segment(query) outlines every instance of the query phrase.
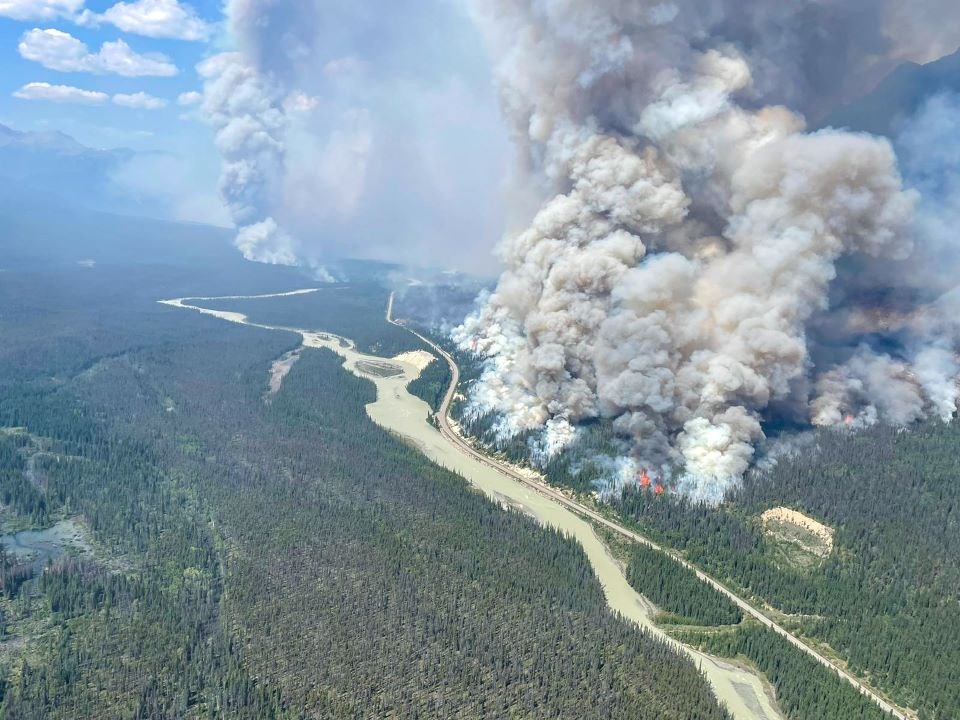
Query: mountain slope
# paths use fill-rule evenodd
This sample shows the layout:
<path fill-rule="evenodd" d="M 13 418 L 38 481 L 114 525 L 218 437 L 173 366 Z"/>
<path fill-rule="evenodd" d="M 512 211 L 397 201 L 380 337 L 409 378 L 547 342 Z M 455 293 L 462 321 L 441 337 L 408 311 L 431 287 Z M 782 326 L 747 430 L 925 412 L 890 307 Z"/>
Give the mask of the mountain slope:
<path fill-rule="evenodd" d="M 874 90 L 857 100 L 837 109 L 826 117 L 818 127 L 840 127 L 891 137 L 897 134 L 904 121 L 913 115 L 926 100 L 941 92 L 960 92 L 960 49 L 954 53 L 928 64 L 904 63 L 891 72 Z"/>
<path fill-rule="evenodd" d="M 120 207 L 120 189 L 112 187 L 111 174 L 134 156 L 133 151 L 126 149 L 102 150 L 86 147 L 68 135 L 57 131 L 39 132 L 21 132 L 0 124 L 0 187 L 11 185 L 45 191 L 55 187 L 58 195 L 68 200 L 100 208 Z"/>

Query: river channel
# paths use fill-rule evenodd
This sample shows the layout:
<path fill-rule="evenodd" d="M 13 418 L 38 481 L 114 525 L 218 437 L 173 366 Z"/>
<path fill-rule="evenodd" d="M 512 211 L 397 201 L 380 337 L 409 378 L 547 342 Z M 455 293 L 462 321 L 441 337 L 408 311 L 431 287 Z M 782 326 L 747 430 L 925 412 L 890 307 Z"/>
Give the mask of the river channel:
<path fill-rule="evenodd" d="M 672 639 L 654 623 L 656 608 L 629 585 L 622 569 L 589 523 L 559 504 L 467 454 L 446 438 L 429 422 L 430 408 L 425 402 L 407 391 L 407 385 L 420 374 L 422 364 L 409 357 L 383 358 L 360 353 L 350 341 L 327 333 L 250 323 L 242 313 L 212 310 L 188 304 L 194 297 L 160 301 L 170 306 L 193 310 L 225 320 L 271 330 L 281 330 L 300 333 L 305 347 L 329 349 L 341 357 L 347 370 L 374 383 L 377 390 L 377 400 L 366 407 L 369 417 L 380 426 L 407 439 L 432 461 L 457 473 L 496 502 L 522 510 L 543 524 L 556 528 L 580 542 L 603 588 L 608 605 L 614 611 L 688 655 L 702 670 L 717 696 L 737 720 L 783 720 L 784 716 L 778 708 L 762 675 L 727 660 L 708 655 Z M 386 362 L 402 371 L 392 375 L 363 372 L 364 368 L 382 367 Z"/>

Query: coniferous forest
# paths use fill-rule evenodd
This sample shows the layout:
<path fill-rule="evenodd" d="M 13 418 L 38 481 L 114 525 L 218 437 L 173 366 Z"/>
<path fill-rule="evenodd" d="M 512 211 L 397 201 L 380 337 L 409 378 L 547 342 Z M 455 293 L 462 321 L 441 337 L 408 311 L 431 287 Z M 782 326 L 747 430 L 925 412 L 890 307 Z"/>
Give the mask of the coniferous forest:
<path fill-rule="evenodd" d="M 164 296 L 270 291 L 270 284 L 239 277 L 232 288 L 209 288 L 209 274 L 159 268 L 104 268 L 11 274 L 0 288 L 0 332 L 8 340 L 0 350 L 0 486 L 5 531 L 46 528 L 69 518 L 84 530 L 84 542 L 36 567 L 14 553 L 0 556 L 0 716 L 14 718 L 610 717 L 719 719 L 726 717 L 693 663 L 610 613 L 580 546 L 514 512 L 504 511 L 369 421 L 362 407 L 374 397 L 372 385 L 347 374 L 329 351 L 306 350 L 270 403 L 263 401 L 270 363 L 297 344 L 296 335 L 239 326 L 155 303 Z M 350 321 L 364 344 L 387 353 L 408 348 L 383 331 L 381 292 L 373 314 L 359 311 Z"/>
<path fill-rule="evenodd" d="M 785 639 L 742 613 L 732 602 L 698 579 L 692 571 L 667 558 L 662 554 L 639 544 L 630 544 L 628 552 L 627 577 L 632 586 L 657 605 L 661 612 L 659 619 L 681 641 L 715 655 L 745 661 L 762 672 L 774 688 L 780 708 L 790 720 L 818 720 L 822 718 L 858 718 L 881 720 L 885 715 L 872 701 L 861 695 L 833 672 L 799 651 Z"/>
<path fill-rule="evenodd" d="M 327 351 L 306 351 L 269 404 L 263 401 L 269 364 L 296 345 L 295 334 L 247 328 L 155 304 L 164 297 L 275 292 L 312 284 L 277 272 L 236 265 L 217 275 L 200 268 L 144 264 L 137 266 L 6 271 L 0 291 L 0 496 L 3 531 L 44 530 L 70 518 L 84 530 L 83 542 L 41 562 L 8 550 L 0 553 L 0 689 L 4 717 L 434 717 L 439 716 L 724 717 L 694 666 L 610 615 L 578 546 L 488 502 L 368 421 L 362 408 L 373 388 L 343 371 Z M 719 509 L 631 490 L 612 498 L 620 517 L 782 613 L 780 621 L 842 658 L 923 718 L 953 718 L 959 705 L 958 616 L 956 426 L 931 423 L 904 432 L 879 426 L 857 433 L 822 432 L 799 454 L 749 477 Z M 662 608 L 674 634 L 712 653 L 742 658 L 766 673 L 788 718 L 875 717 L 877 711 L 847 687 L 656 554 L 635 547 L 627 565 L 631 582 Z M 204 303 L 247 313 L 254 321 L 323 329 L 353 338 L 362 349 L 388 355 L 423 346 L 415 337 L 383 321 L 386 290 L 368 281 L 306 296 Z M 835 528 L 834 549 L 827 557 L 797 563 L 757 520 L 764 508 L 793 506 Z M 588 490 L 596 473 L 572 454 L 546 467 L 554 481 Z M 436 408 L 448 377 L 445 363 L 435 361 L 411 389 Z M 587 431 L 603 443 L 612 436 L 601 421 Z M 477 372 L 459 355 L 465 383 Z M 522 437 L 510 453 L 527 451 Z"/>
<path fill-rule="evenodd" d="M 957 480 L 960 423 L 931 420 L 904 429 L 880 425 L 858 430 L 821 430 L 807 434 L 797 452 L 784 454 L 774 465 L 750 472 L 718 508 L 700 504 L 670 493 L 659 496 L 631 485 L 607 499 L 620 520 L 672 548 L 723 582 L 772 607 L 783 624 L 844 661 L 903 706 L 916 710 L 921 718 L 936 720 L 960 717 L 960 484 Z M 583 492 L 593 491 L 605 468 L 594 457 L 615 448 L 616 437 L 608 422 L 589 424 L 576 444 L 541 465 L 552 482 Z M 766 533 L 759 516 L 765 509 L 784 505 L 806 513 L 834 529 L 833 549 L 825 558 L 802 553 Z M 464 423 L 468 431 L 518 461 L 530 461 L 532 436 L 517 437 L 502 445 L 493 440 L 491 416 Z M 777 657 L 778 637 L 758 632 L 746 638 L 738 631 L 716 649 L 759 652 L 761 646 Z M 636 586 L 654 597 L 672 587 L 647 568 L 630 571 Z M 705 621 L 694 592 L 672 607 L 673 594 L 659 596 L 665 610 Z M 782 683 L 802 689 L 808 669 L 797 656 L 777 671 Z M 467 382 L 478 373 L 476 366 L 464 373 Z M 830 677 L 834 688 L 845 692 L 840 681 Z M 708 613 L 723 613 L 722 604 Z"/>
<path fill-rule="evenodd" d="M 853 671 L 869 677 L 905 706 L 917 709 L 924 718 L 948 718 L 960 715 L 960 514 L 960 488 L 956 481 L 956 450 L 960 445 L 960 426 L 934 421 L 905 431 L 879 426 L 856 433 L 827 431 L 818 434 L 815 447 L 778 463 L 772 470 L 749 476 L 727 505 L 714 509 L 675 500 L 660 501 L 630 490 L 614 502 L 622 516 L 680 549 L 699 566 L 771 604 L 785 615 L 784 622 L 849 662 Z M 776 541 L 765 534 L 757 517 L 764 509 L 782 504 L 799 509 L 835 528 L 834 548 L 828 556 L 809 564 L 786 561 Z"/>

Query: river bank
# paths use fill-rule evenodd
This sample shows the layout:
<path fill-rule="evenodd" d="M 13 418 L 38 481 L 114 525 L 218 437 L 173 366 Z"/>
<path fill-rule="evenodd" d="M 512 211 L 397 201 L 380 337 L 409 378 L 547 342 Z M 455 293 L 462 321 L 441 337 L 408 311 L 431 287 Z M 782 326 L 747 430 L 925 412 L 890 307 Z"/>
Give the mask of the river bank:
<path fill-rule="evenodd" d="M 409 357 L 382 358 L 358 352 L 351 341 L 328 333 L 252 323 L 241 313 L 203 308 L 189 304 L 191 297 L 160 301 L 174 307 L 193 310 L 228 321 L 266 329 L 293 332 L 301 335 L 304 347 L 329 349 L 341 357 L 347 370 L 374 383 L 377 389 L 377 400 L 367 406 L 368 415 L 378 425 L 405 438 L 436 463 L 460 475 L 494 501 L 522 510 L 542 523 L 576 538 L 583 548 L 602 586 L 609 608 L 689 656 L 701 669 L 719 699 L 737 720 L 783 720 L 783 716 L 769 692 L 769 686 L 761 675 L 724 659 L 714 657 L 682 644 L 671 638 L 653 622 L 657 609 L 630 586 L 620 566 L 590 524 L 568 509 L 464 452 L 436 429 L 428 420 L 431 411 L 427 403 L 407 392 L 407 385 L 420 374 L 423 362 Z M 386 362 L 400 371 L 387 376 L 369 370 Z"/>

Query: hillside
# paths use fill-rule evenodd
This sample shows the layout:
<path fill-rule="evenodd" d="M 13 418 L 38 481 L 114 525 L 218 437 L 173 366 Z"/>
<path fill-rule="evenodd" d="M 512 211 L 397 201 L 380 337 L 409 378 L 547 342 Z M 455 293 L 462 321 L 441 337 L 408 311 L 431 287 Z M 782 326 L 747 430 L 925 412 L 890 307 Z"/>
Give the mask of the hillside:
<path fill-rule="evenodd" d="M 129 214 L 146 208 L 137 208 L 137 203 L 112 181 L 113 174 L 134 156 L 133 151 L 123 148 L 106 150 L 87 147 L 68 135 L 59 131 L 23 132 L 0 124 L 0 188 L 19 189 L 26 188 L 56 197 L 63 201 L 104 210 L 122 208 Z"/>
<path fill-rule="evenodd" d="M 911 117 L 928 99 L 941 92 L 960 92 L 960 49 L 952 54 L 927 64 L 904 63 L 897 67 L 870 92 L 864 96 L 835 110 L 824 118 L 819 127 L 845 128 L 890 137 L 895 136 L 905 120 Z"/>

